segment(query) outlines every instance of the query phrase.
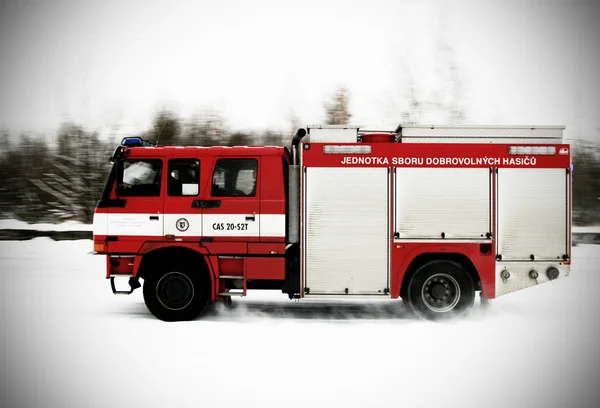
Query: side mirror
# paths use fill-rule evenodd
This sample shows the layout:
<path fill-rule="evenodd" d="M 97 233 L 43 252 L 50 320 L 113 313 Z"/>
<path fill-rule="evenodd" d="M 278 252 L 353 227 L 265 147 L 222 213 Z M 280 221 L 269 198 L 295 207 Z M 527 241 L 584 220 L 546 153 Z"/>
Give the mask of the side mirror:
<path fill-rule="evenodd" d="M 123 162 L 124 161 L 120 160 L 115 163 L 116 169 L 116 175 L 115 180 L 116 186 L 115 190 L 117 198 L 123 193 L 123 185 L 122 187 L 123 179 Z"/>
<path fill-rule="evenodd" d="M 123 146 L 118 146 L 115 150 L 110 158 L 109 157 L 109 162 L 110 164 L 114 164 L 120 157 L 123 151 Z"/>

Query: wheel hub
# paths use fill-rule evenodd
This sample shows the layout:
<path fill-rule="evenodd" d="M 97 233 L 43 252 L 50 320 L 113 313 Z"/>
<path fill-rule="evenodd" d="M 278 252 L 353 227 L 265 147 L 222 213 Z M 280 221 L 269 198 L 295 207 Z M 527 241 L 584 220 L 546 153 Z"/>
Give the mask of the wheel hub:
<path fill-rule="evenodd" d="M 460 299 L 460 287 L 456 279 L 449 275 L 445 274 L 435 274 L 427 279 L 424 284 L 422 290 L 422 298 L 426 306 L 431 310 L 437 312 L 447 312 L 455 307 Z"/>
<path fill-rule="evenodd" d="M 172 310 L 179 310 L 184 308 L 190 304 L 194 295 L 194 288 L 192 283 L 187 276 L 178 272 L 171 272 L 164 275 L 159 281 L 157 285 L 157 296 L 161 304 L 166 308 Z"/>
<path fill-rule="evenodd" d="M 442 300 L 447 294 L 448 293 L 446 287 L 442 284 L 436 282 L 436 283 L 432 285 L 431 292 L 431 294 L 435 300 Z"/>

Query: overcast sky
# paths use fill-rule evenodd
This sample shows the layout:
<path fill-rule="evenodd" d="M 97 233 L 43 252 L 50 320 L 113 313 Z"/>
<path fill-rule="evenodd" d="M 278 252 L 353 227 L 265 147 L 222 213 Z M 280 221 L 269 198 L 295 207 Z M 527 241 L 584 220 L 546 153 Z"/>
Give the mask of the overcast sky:
<path fill-rule="evenodd" d="M 600 1 L 558 1 L 500 0 L 480 1 L 307 0 L 290 2 L 281 0 L 109 1 L 0 1 L 0 129 L 53 133 L 62 121 L 69 120 L 104 133 L 118 129 L 121 133 L 141 131 L 149 126 L 153 112 L 168 107 L 185 117 L 207 110 L 219 111 L 231 129 L 290 129 L 290 117 L 296 116 L 301 126 L 324 121 L 323 104 L 339 85 L 350 90 L 352 124 L 390 129 L 401 122 L 409 83 L 413 83 L 422 101 L 436 102 L 436 98 L 455 98 L 464 109 L 468 123 L 567 125 L 567 138 L 600 139 L 600 23 Z M 450 91 L 447 61 L 456 62 L 459 92 Z M 422 116 L 423 122 L 444 121 L 444 116 Z"/>

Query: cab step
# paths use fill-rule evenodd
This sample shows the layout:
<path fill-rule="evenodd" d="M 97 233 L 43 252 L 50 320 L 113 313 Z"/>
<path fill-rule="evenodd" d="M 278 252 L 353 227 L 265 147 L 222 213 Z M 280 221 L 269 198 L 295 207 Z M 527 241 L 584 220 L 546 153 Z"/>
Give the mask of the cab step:
<path fill-rule="evenodd" d="M 110 276 L 110 281 L 111 287 L 113 294 L 118 295 L 127 295 L 131 294 L 134 290 L 141 287 L 141 285 L 139 282 L 138 278 L 130 277 L 128 282 L 130 289 L 128 290 L 118 290 L 116 289 L 115 280 L 115 276 Z"/>
<path fill-rule="evenodd" d="M 219 296 L 224 297 L 229 297 L 236 296 L 243 297 L 244 295 L 243 290 L 231 290 L 226 292 L 221 292 L 220 291 Z"/>

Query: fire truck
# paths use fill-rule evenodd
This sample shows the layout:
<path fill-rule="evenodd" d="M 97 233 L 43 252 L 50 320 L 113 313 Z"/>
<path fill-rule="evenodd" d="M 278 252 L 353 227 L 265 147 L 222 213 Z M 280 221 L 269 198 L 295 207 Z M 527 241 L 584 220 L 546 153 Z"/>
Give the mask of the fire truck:
<path fill-rule="evenodd" d="M 393 130 L 378 131 L 346 126 L 311 126 L 297 130 L 289 148 L 272 146 L 203 147 L 181 146 L 158 146 L 137 137 L 124 138 L 111 157 L 112 169 L 94 215 L 94 253 L 106 255 L 106 274 L 114 294 L 129 294 L 143 285 L 144 302 L 155 317 L 165 321 L 191 320 L 200 316 L 211 302 L 230 302 L 233 296 L 246 296 L 249 289 L 277 289 L 292 299 L 363 298 L 399 300 L 419 318 L 437 320 L 468 314 L 478 292 L 483 301 L 568 276 L 571 262 L 571 171 L 570 146 L 563 143 L 563 126 L 450 126 L 402 125 Z M 127 290 L 114 282 L 118 278 L 129 279 Z"/>

